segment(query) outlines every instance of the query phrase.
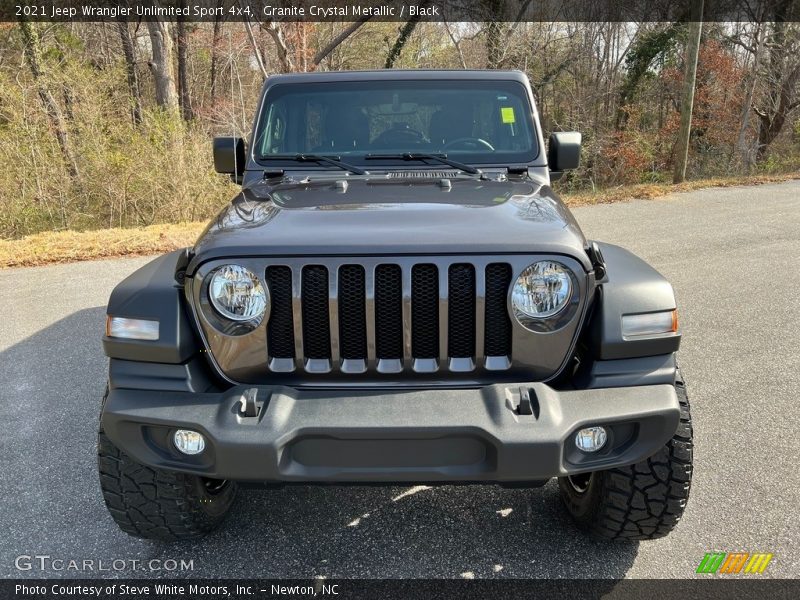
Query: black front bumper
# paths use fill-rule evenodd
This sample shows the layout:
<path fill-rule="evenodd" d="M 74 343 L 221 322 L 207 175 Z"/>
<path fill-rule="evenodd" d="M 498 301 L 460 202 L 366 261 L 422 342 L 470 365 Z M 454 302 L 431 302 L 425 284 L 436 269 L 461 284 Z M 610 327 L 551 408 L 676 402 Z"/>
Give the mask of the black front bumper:
<path fill-rule="evenodd" d="M 242 396 L 252 387 L 236 387 L 219 394 L 111 389 L 101 420 L 107 436 L 120 448 L 143 464 L 216 478 L 244 481 L 295 482 L 528 482 L 635 463 L 652 455 L 672 437 L 679 422 L 679 405 L 672 385 L 658 385 L 559 392 L 542 383 L 497 384 L 477 389 L 392 392 L 343 390 L 323 391 L 264 386 L 255 388 L 258 416 L 241 417 Z M 579 451 L 574 444 L 575 431 L 590 425 L 604 425 L 610 434 L 604 448 L 592 454 Z M 184 456 L 170 442 L 177 428 L 197 430 L 206 437 L 206 449 L 198 456 Z M 520 394 L 530 396 L 532 414 L 519 414 Z"/>

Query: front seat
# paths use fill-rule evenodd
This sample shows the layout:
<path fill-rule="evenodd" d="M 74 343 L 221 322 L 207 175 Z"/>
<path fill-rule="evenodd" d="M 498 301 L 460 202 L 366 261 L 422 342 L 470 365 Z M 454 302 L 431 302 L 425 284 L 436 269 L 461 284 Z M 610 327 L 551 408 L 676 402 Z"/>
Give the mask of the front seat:
<path fill-rule="evenodd" d="M 324 127 L 324 135 L 322 147 L 314 150 L 319 152 L 365 150 L 370 142 L 370 132 L 368 119 L 361 108 L 350 106 L 343 107 L 331 106 L 327 112 Z"/>
<path fill-rule="evenodd" d="M 429 137 L 433 148 L 441 148 L 453 141 L 462 138 L 469 137 L 473 137 L 474 123 L 473 115 L 471 107 L 454 110 L 440 110 L 433 114 L 431 118 L 429 130 Z"/>

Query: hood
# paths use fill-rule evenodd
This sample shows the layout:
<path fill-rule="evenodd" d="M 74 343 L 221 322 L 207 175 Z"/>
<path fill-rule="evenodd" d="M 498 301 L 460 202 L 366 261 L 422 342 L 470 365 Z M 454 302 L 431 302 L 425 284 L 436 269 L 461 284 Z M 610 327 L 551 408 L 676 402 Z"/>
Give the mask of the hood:
<path fill-rule="evenodd" d="M 441 179 L 414 179 L 377 176 L 261 183 L 243 190 L 208 226 L 195 245 L 190 275 L 199 264 L 213 259 L 244 256 L 267 256 L 394 255 L 550 253 L 573 256 L 582 262 L 587 270 L 591 267 L 585 252 L 586 240 L 570 212 L 548 187 L 529 180 L 484 180 L 463 176 Z"/>

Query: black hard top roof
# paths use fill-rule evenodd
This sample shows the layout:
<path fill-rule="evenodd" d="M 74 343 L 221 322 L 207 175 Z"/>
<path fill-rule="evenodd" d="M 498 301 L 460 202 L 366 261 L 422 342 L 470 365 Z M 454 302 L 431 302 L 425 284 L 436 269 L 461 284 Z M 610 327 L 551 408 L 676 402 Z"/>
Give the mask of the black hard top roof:
<path fill-rule="evenodd" d="M 527 83 L 527 78 L 523 72 L 515 70 L 444 70 L 410 69 L 406 70 L 396 69 L 383 69 L 381 70 L 346 71 L 327 71 L 303 73 L 278 74 L 269 76 L 266 82 L 269 85 L 282 83 L 326 82 L 345 81 L 397 80 L 493 80 L 518 81 L 522 83 Z"/>

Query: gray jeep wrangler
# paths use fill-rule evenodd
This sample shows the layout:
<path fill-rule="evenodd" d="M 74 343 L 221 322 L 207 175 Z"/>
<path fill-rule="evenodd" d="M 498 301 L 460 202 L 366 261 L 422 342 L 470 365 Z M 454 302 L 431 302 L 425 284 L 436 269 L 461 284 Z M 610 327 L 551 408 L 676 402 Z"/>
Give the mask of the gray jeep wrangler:
<path fill-rule="evenodd" d="M 147 539 L 176 540 L 204 535 L 224 520 L 241 485 L 473 483 L 536 487 L 556 477 L 566 509 L 581 528 L 605 538 L 642 540 L 666 536 L 681 518 L 688 498 L 692 468 L 692 432 L 686 388 L 675 360 L 680 341 L 673 288 L 658 272 L 622 247 L 586 240 L 573 216 L 552 190 L 549 182 L 579 164 L 580 133 L 553 133 L 546 149 L 531 87 L 523 73 L 487 71 L 394 71 L 289 74 L 269 77 L 262 92 L 249 144 L 238 138 L 214 139 L 214 166 L 242 185 L 242 191 L 209 225 L 194 247 L 159 257 L 120 283 L 110 297 L 104 348 L 110 360 L 108 391 L 103 402 L 98 445 L 100 481 L 109 513 L 126 533 Z"/>

